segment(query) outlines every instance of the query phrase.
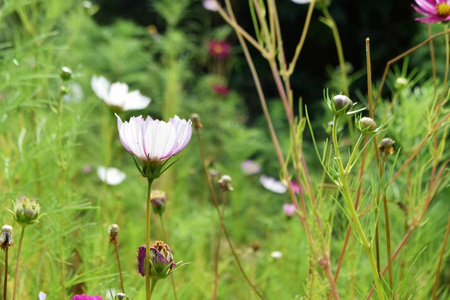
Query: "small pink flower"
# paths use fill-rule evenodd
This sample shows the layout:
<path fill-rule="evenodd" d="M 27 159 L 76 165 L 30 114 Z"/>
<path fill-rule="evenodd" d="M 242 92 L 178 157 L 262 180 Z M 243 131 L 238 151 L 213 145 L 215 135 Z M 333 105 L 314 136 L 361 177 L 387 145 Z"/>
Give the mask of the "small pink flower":
<path fill-rule="evenodd" d="M 231 45 L 226 41 L 210 41 L 208 47 L 209 53 L 213 56 L 219 59 L 222 59 L 228 57 L 231 53 Z"/>
<path fill-rule="evenodd" d="M 301 194 L 299 193 L 303 194 L 304 192 L 304 190 L 303 185 L 301 188 L 296 181 L 292 180 L 291 183 L 292 189 L 295 194 Z"/>
<path fill-rule="evenodd" d="M 214 84 L 212 88 L 218 94 L 222 96 L 225 96 L 229 94 L 229 90 L 227 86 L 218 84 Z"/>
<path fill-rule="evenodd" d="M 283 210 L 285 215 L 289 218 L 293 216 L 295 213 L 296 209 L 294 204 L 290 204 L 286 203 L 283 206 Z"/>
<path fill-rule="evenodd" d="M 92 295 L 94 296 L 88 295 L 83 294 L 81 295 L 74 295 L 72 299 L 73 300 L 103 300 L 103 298 L 102 297 L 97 295 Z"/>
<path fill-rule="evenodd" d="M 420 18 L 416 18 L 415 20 L 425 23 L 431 23 L 446 22 L 450 21 L 450 0 L 415 0 L 417 5 L 412 5 L 413 9 L 426 17 Z"/>
<path fill-rule="evenodd" d="M 252 160 L 244 160 L 241 165 L 242 172 L 247 175 L 253 175 L 258 173 L 261 171 L 261 167 L 259 164 Z"/>
<path fill-rule="evenodd" d="M 212 11 L 217 11 L 218 9 L 216 3 L 212 0 L 203 0 L 202 3 L 203 7 L 207 10 Z"/>

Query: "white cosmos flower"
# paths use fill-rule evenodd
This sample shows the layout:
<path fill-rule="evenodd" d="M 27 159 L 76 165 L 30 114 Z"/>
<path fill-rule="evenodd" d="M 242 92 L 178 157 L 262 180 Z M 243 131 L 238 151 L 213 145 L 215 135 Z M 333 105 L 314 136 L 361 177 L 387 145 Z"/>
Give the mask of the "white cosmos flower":
<path fill-rule="evenodd" d="M 170 118 L 168 122 L 153 119 L 149 116 L 145 119 L 141 116 L 135 117 L 131 117 L 129 121 L 123 122 L 116 113 L 119 134 L 121 142 L 125 149 L 130 153 L 134 155 L 144 162 L 149 161 L 162 162 L 179 153 L 186 147 L 191 138 L 192 132 L 191 120 L 187 121 L 178 117 Z"/>
<path fill-rule="evenodd" d="M 282 252 L 278 251 L 275 251 L 271 253 L 271 257 L 275 259 L 281 259 L 282 257 Z"/>
<path fill-rule="evenodd" d="M 116 168 L 110 167 L 112 168 L 106 168 L 103 166 L 99 166 L 97 169 L 97 174 L 101 181 L 105 182 L 109 185 L 117 185 L 124 181 L 126 177 L 125 173 Z"/>
<path fill-rule="evenodd" d="M 260 176 L 260 182 L 263 186 L 263 187 L 272 192 L 282 194 L 286 192 L 287 191 L 287 187 L 280 181 L 272 177 L 269 177 L 263 174 L 263 175 Z"/>
<path fill-rule="evenodd" d="M 38 300 L 46 300 L 47 296 L 48 295 L 43 292 L 41 290 L 38 295 Z"/>
<path fill-rule="evenodd" d="M 307 4 L 311 2 L 311 0 L 290 0 L 293 2 L 299 4 Z"/>
<path fill-rule="evenodd" d="M 124 83 L 118 82 L 111 84 L 105 77 L 101 76 L 93 76 L 91 80 L 91 84 L 92 88 L 98 97 L 105 101 L 107 105 L 113 107 L 118 108 L 123 111 L 134 110 L 139 110 L 144 108 L 148 106 L 151 101 L 151 99 L 140 94 L 138 90 L 130 92 L 128 85 Z"/>

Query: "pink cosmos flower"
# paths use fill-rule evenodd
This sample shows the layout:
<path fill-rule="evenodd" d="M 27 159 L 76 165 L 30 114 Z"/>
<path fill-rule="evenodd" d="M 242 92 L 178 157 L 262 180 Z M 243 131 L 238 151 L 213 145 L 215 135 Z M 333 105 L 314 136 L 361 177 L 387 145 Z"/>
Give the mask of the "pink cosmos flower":
<path fill-rule="evenodd" d="M 187 121 L 176 116 L 167 122 L 158 120 L 154 120 L 149 116 L 145 119 L 141 116 L 133 117 L 128 121 L 123 122 L 116 113 L 119 134 L 121 142 L 124 147 L 128 152 L 137 157 L 142 161 L 162 162 L 179 153 L 185 148 L 190 140 L 192 133 L 191 120 Z"/>
<path fill-rule="evenodd" d="M 431 23 L 446 22 L 450 21 L 450 0 L 415 0 L 417 5 L 412 5 L 413 9 L 426 17 L 420 18 L 416 18 L 415 20 L 425 23 Z"/>
<path fill-rule="evenodd" d="M 249 160 L 244 160 L 241 165 L 242 172 L 247 175 L 253 175 L 258 173 L 261 171 L 261 167 L 257 162 L 247 159 Z"/>
<path fill-rule="evenodd" d="M 72 299 L 73 300 L 102 300 L 104 299 L 100 296 L 96 295 L 92 296 L 83 294 L 81 295 L 74 295 Z"/>
<path fill-rule="evenodd" d="M 296 209 L 294 204 L 285 203 L 283 206 L 283 210 L 285 215 L 289 218 L 293 216 L 295 213 Z"/>
<path fill-rule="evenodd" d="M 303 194 L 304 192 L 304 190 L 303 185 L 301 188 L 296 181 L 292 180 L 291 182 L 291 186 L 294 193 L 297 194 L 301 194 L 299 193 Z"/>
<path fill-rule="evenodd" d="M 222 59 L 228 57 L 231 53 L 231 45 L 226 41 L 210 41 L 208 47 L 209 53 L 213 56 L 219 59 Z"/>
<path fill-rule="evenodd" d="M 203 0 L 202 3 L 203 7 L 207 10 L 212 11 L 217 11 L 218 9 L 216 3 L 212 0 Z"/>
<path fill-rule="evenodd" d="M 229 94 L 229 90 L 227 86 L 219 84 L 214 84 L 212 87 L 214 91 L 218 94 L 222 96 L 225 96 Z"/>

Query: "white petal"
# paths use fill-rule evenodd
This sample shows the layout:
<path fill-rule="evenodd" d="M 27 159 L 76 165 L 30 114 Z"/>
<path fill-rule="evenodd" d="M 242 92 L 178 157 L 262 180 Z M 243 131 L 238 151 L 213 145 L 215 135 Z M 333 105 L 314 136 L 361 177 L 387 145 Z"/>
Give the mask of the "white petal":
<path fill-rule="evenodd" d="M 181 120 L 178 116 L 174 116 L 176 117 L 170 119 L 169 122 L 173 124 L 175 126 L 177 138 L 177 146 L 174 151 L 172 155 L 175 155 L 182 151 L 186 146 L 190 140 L 190 139 L 192 135 L 192 124 L 191 120 L 186 121 L 185 119 Z"/>
<path fill-rule="evenodd" d="M 122 107 L 124 111 L 133 110 L 139 110 L 144 108 L 148 106 L 151 101 L 151 99 L 147 97 L 141 95 L 139 91 L 135 91 L 131 92 L 127 95 Z"/>
<path fill-rule="evenodd" d="M 109 93 L 107 103 L 112 106 L 115 106 L 123 108 L 125 104 L 128 92 L 128 85 L 124 83 L 117 82 L 112 84 Z"/>
<path fill-rule="evenodd" d="M 119 169 L 111 167 L 112 168 L 106 168 L 103 166 L 99 166 L 97 169 L 97 174 L 101 181 L 105 182 L 109 185 L 117 185 L 121 183 L 126 178 L 126 174 L 125 173 L 120 171 Z"/>
<path fill-rule="evenodd" d="M 109 81 L 104 77 L 103 76 L 97 77 L 99 76 L 93 76 L 91 80 L 91 86 L 97 96 L 103 100 L 108 103 L 108 97 L 109 93 L 110 85 Z"/>
<path fill-rule="evenodd" d="M 260 176 L 260 182 L 266 189 L 275 193 L 284 194 L 287 190 L 286 186 L 283 185 L 281 181 L 276 180 L 275 178 L 269 177 L 263 174 L 263 175 Z"/>
<path fill-rule="evenodd" d="M 147 126 L 144 133 L 144 143 L 145 151 L 148 156 L 151 160 L 164 160 L 168 158 L 172 153 L 176 145 L 176 133 L 175 128 L 172 123 L 167 123 L 163 121 L 155 120 L 146 120 Z"/>
<path fill-rule="evenodd" d="M 38 295 L 38 300 L 46 300 L 47 296 L 48 295 L 43 292 L 41 290 Z"/>

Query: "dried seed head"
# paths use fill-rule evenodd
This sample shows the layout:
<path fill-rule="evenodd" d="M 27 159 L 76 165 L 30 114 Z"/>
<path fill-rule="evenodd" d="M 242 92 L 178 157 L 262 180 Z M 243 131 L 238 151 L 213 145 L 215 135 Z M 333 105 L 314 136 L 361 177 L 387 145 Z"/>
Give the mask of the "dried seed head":
<path fill-rule="evenodd" d="M 202 128 L 203 126 L 200 120 L 200 118 L 198 114 L 196 113 L 192 113 L 194 114 L 191 114 L 190 118 L 193 124 L 195 129 L 197 130 Z"/>
<path fill-rule="evenodd" d="M 12 234 L 13 228 L 9 225 L 5 225 L 2 227 L 2 231 L 0 237 L 0 247 L 3 251 L 4 250 L 8 247 L 10 247 L 14 246 L 14 242 L 13 233 Z"/>
<path fill-rule="evenodd" d="M 254 253 L 255 252 L 256 252 L 260 250 L 261 249 L 261 245 L 259 241 L 255 241 L 250 244 L 250 245 Z"/>
<path fill-rule="evenodd" d="M 120 230 L 119 226 L 116 224 L 112 224 L 109 228 L 109 239 L 111 243 L 117 244 L 118 242 L 118 234 Z"/>
<path fill-rule="evenodd" d="M 223 175 L 218 181 L 219 186 L 222 192 L 223 191 L 232 191 L 233 189 L 232 185 L 231 184 L 231 180 L 232 180 L 230 176 L 228 175 Z"/>

